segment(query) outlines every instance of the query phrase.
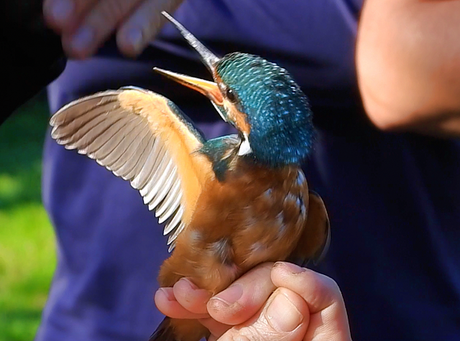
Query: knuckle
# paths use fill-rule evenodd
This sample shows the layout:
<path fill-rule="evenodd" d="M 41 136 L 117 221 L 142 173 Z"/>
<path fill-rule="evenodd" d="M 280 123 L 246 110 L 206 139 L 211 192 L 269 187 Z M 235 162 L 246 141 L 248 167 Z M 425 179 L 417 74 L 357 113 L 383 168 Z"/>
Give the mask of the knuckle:
<path fill-rule="evenodd" d="M 329 295 L 330 291 L 330 285 L 326 279 L 328 277 L 317 274 L 316 274 L 310 278 L 309 279 L 308 284 L 308 288 L 310 300 L 310 304 L 311 303 L 315 304 L 317 300 L 322 300 L 324 297 Z"/>
<path fill-rule="evenodd" d="M 266 319 L 261 316 L 258 319 L 250 324 L 245 323 L 243 326 L 234 327 L 226 331 L 219 339 L 219 341 L 285 341 L 295 339 L 301 339 L 299 332 L 294 332 L 294 334 L 290 332 L 283 332 L 275 331 L 271 326 Z"/>
<path fill-rule="evenodd" d="M 339 286 L 338 285 L 335 280 L 327 276 L 320 274 L 319 273 L 316 279 L 317 283 L 318 282 L 317 286 L 318 285 L 324 294 L 328 293 L 331 295 L 335 295 L 335 294 L 340 292 Z"/>
<path fill-rule="evenodd" d="M 224 339 L 222 340 L 233 341 L 266 341 L 271 339 L 272 338 L 267 338 L 267 335 L 263 335 L 258 329 L 253 327 L 254 326 L 247 326 L 249 327 L 244 327 L 240 329 L 233 328 L 229 330 L 226 334 Z"/>
<path fill-rule="evenodd" d="M 123 17 L 127 14 L 127 10 L 130 8 L 126 5 L 130 2 L 129 1 L 117 0 L 113 0 L 111 1 L 107 1 L 107 8 L 106 12 L 108 16 L 117 20 L 121 19 Z"/>
<path fill-rule="evenodd" d="M 107 17 L 118 19 L 124 16 L 126 13 L 127 6 L 126 5 L 129 1 L 112 0 L 110 1 L 105 1 L 106 7 L 104 12 Z"/>
<path fill-rule="evenodd" d="M 105 26 L 108 24 L 118 24 L 129 12 L 132 1 L 112 0 L 107 1 L 99 2 L 98 6 L 95 10 L 92 15 L 92 19 L 93 23 L 99 26 Z"/>
<path fill-rule="evenodd" d="M 271 283 L 271 271 L 273 267 L 273 263 L 269 262 L 265 263 L 260 264 L 241 277 L 240 278 L 239 280 L 248 282 L 259 281 L 261 278 L 265 281 L 269 281 L 269 279 Z"/>
<path fill-rule="evenodd" d="M 327 276 L 320 274 L 316 274 L 310 277 L 308 281 L 308 293 L 306 299 L 309 304 L 320 309 L 323 309 L 337 301 L 341 296 L 340 290 L 338 284 L 331 278 Z"/>

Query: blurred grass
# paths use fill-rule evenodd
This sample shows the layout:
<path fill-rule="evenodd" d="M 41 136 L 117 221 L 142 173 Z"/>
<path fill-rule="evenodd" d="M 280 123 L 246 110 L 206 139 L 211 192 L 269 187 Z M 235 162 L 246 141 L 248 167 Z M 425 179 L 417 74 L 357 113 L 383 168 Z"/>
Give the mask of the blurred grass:
<path fill-rule="evenodd" d="M 24 341 L 33 339 L 40 320 L 41 312 L 45 303 L 52 275 L 56 264 L 54 236 L 51 226 L 41 202 L 41 193 L 40 189 L 42 149 L 48 123 L 48 110 L 45 95 L 41 94 L 22 107 L 0 127 L 0 341 Z"/>

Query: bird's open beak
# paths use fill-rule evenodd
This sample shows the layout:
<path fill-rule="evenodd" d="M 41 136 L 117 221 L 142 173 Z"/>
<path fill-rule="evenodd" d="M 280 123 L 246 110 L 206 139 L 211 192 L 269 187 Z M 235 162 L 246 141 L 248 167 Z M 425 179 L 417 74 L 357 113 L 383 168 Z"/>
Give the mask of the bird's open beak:
<path fill-rule="evenodd" d="M 222 94 L 217 84 L 213 82 L 196 78 L 165 70 L 158 68 L 154 68 L 155 71 L 176 81 L 179 83 L 197 91 L 208 97 L 219 113 L 225 122 L 227 120 L 223 106 L 224 103 Z M 220 59 L 212 53 L 181 24 L 166 12 L 161 12 L 165 17 L 172 22 L 181 33 L 190 45 L 199 53 L 202 60 L 205 65 L 214 77 L 215 71 L 215 65 Z"/>
<path fill-rule="evenodd" d="M 210 81 L 204 80 L 198 78 L 192 77 L 169 71 L 154 67 L 154 71 L 155 71 L 161 74 L 178 82 L 179 83 L 197 91 L 208 97 L 214 104 L 221 106 L 223 105 L 223 97 L 216 83 Z"/>

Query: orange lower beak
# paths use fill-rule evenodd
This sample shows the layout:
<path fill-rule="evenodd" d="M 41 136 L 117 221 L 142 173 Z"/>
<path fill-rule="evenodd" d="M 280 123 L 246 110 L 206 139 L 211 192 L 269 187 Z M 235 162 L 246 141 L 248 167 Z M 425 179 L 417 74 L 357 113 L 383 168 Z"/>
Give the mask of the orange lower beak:
<path fill-rule="evenodd" d="M 223 106 L 223 97 L 216 83 L 209 81 L 172 72 L 155 67 L 153 70 L 165 76 L 174 80 L 179 83 L 197 91 L 201 93 L 210 99 L 215 105 L 219 106 Z"/>

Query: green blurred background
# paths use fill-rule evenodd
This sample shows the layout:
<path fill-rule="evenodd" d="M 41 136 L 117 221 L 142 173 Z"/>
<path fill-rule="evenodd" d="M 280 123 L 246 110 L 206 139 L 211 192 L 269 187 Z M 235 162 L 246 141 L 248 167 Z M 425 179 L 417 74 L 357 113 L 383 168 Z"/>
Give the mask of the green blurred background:
<path fill-rule="evenodd" d="M 53 272 L 56 264 L 54 233 L 41 201 L 41 167 L 43 142 L 47 130 L 49 114 L 45 94 L 41 93 L 22 107 L 0 127 L 0 341 L 21 341 L 32 340 L 40 321 L 41 312 L 45 303 Z"/>

